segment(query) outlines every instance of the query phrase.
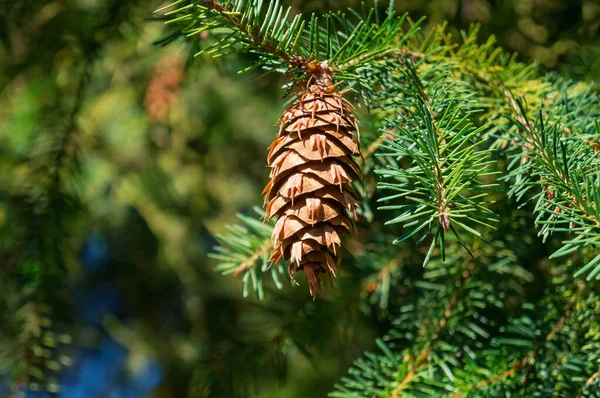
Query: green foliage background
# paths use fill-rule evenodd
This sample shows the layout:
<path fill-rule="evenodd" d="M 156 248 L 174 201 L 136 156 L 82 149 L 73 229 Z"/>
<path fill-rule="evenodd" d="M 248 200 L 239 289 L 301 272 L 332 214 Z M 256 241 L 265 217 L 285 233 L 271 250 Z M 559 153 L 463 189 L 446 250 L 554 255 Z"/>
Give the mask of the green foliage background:
<path fill-rule="evenodd" d="M 206 257 L 227 225 L 237 223 L 236 212 L 255 217 L 253 207 L 262 203 L 261 191 L 269 176 L 265 166 L 266 148 L 276 134 L 274 124 L 283 109 L 283 80 L 273 75 L 259 79 L 260 71 L 234 79 L 235 72 L 253 63 L 252 57 L 232 56 L 225 59 L 188 59 L 192 44 L 178 40 L 163 47 L 155 43 L 168 35 L 161 20 L 151 13 L 162 4 L 156 1 L 61 0 L 0 3 L 0 325 L 0 368 L 8 369 L 4 377 L 21 380 L 22 374 L 50 391 L 60 383 L 60 373 L 81 346 L 93 346 L 104 331 L 128 348 L 131 371 L 150 358 L 162 363 L 165 375 L 155 397 L 324 397 L 358 357 L 391 328 L 384 299 L 370 294 L 375 278 L 390 278 L 411 293 L 411 277 L 395 267 L 390 275 L 372 271 L 385 269 L 374 262 L 371 270 L 361 269 L 347 252 L 347 263 L 335 290 L 327 292 L 325 299 L 312 302 L 304 287 L 279 289 L 266 284 L 265 300 L 241 297 L 241 280 L 215 273 L 216 262 Z M 501 2 L 436 0 L 397 2 L 398 11 L 408 10 L 414 20 L 427 15 L 426 29 L 445 21 L 456 35 L 472 22 L 481 22 L 481 40 L 494 33 L 504 49 L 518 51 L 522 60 L 539 60 L 542 70 L 559 71 L 595 86 L 600 78 L 600 2 L 562 0 Z M 101 281 L 116 284 L 123 301 L 120 315 L 103 314 L 99 331 L 84 324 L 75 308 L 71 285 L 93 290 Z M 533 219 L 523 211 L 517 218 L 502 208 L 499 232 L 514 234 L 514 250 L 522 260 L 535 253 L 535 262 L 552 252 L 538 241 L 518 242 L 522 231 L 533 232 Z M 91 276 L 83 271 L 79 255 L 91 233 L 100 235 L 110 249 L 107 271 Z M 289 1 L 295 11 L 306 14 L 359 6 L 357 1 Z M 50 375 L 36 376 L 37 360 L 30 347 L 43 340 L 57 362 Z M 383 241 L 374 251 L 397 250 Z M 482 248 L 500 257 L 504 247 Z M 373 133 L 363 121 L 364 134 Z M 397 262 L 405 261 L 400 250 Z M 354 255 L 367 255 L 356 248 Z"/>

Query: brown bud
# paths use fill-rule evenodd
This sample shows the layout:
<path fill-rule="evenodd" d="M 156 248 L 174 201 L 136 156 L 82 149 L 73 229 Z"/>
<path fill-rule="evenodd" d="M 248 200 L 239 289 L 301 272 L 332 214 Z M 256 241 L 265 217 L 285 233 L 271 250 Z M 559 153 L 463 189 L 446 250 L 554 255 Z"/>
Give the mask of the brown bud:
<path fill-rule="evenodd" d="M 449 215 L 446 213 L 444 213 L 439 216 L 439 222 L 443 229 L 447 232 L 451 229 L 450 228 L 451 223 Z"/>

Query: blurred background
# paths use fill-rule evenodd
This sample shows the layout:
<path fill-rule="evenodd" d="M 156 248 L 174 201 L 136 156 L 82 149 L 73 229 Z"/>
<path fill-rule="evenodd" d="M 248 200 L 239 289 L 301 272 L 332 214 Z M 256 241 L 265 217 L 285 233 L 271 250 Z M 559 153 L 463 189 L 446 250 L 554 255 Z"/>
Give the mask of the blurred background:
<path fill-rule="evenodd" d="M 252 62 L 251 57 L 231 57 L 227 59 L 189 58 L 194 45 L 176 40 L 162 46 L 170 34 L 154 11 L 165 3 L 154 0 L 0 1 L 0 397 L 20 396 L 101 397 L 323 397 L 363 351 L 374 347 L 374 339 L 388 331 L 388 322 L 369 306 L 368 291 L 361 283 L 360 270 L 346 266 L 336 289 L 313 303 L 305 287 L 276 290 L 272 284 L 266 286 L 266 299 L 242 298 L 240 279 L 220 276 L 207 256 L 227 224 L 236 223 L 236 212 L 256 216 L 251 207 L 262 204 L 261 192 L 268 178 L 264 160 L 284 101 L 280 77 L 234 74 Z M 426 26 L 447 22 L 456 36 L 473 22 L 481 23 L 481 41 L 494 34 L 503 48 L 518 52 L 521 60 L 538 62 L 542 71 L 557 71 L 597 86 L 600 79 L 600 0 L 407 0 L 395 2 L 399 12 L 408 11 L 413 19 L 427 15 Z M 355 0 L 284 1 L 304 14 L 360 6 Z M 44 361 L 45 376 L 37 375 L 34 363 Z M 194 46 L 208 38 L 197 37 Z"/>

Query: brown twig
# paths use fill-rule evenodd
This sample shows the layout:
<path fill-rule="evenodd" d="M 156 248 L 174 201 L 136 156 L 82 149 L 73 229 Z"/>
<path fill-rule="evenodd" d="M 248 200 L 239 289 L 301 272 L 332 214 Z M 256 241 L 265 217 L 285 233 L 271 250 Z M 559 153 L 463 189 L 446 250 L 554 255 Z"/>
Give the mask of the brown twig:
<path fill-rule="evenodd" d="M 249 269 L 254 266 L 254 265 L 259 258 L 266 253 L 267 253 L 273 249 L 273 242 L 271 239 L 267 239 L 263 245 L 255 252 L 254 252 L 252 256 L 246 260 L 234 271 L 233 275 L 238 276 L 244 273 Z"/>
<path fill-rule="evenodd" d="M 390 393 L 390 398 L 398 398 L 400 393 L 404 390 L 416 375 L 427 363 L 427 359 L 431 349 L 429 345 L 422 353 L 416 363 L 416 366 L 411 369 L 397 387 Z"/>
<path fill-rule="evenodd" d="M 393 137 L 392 133 L 385 132 L 379 136 L 375 141 L 370 144 L 364 154 L 364 158 L 365 160 L 373 156 L 379 148 L 385 141 L 387 139 L 392 139 Z"/>
<path fill-rule="evenodd" d="M 387 279 L 392 273 L 402 265 L 403 261 L 403 257 L 407 256 L 405 251 L 401 251 L 398 255 L 394 256 L 387 264 L 382 267 L 373 280 L 364 284 L 363 287 L 363 291 L 370 294 L 376 291 L 379 286 L 383 283 L 383 280 Z"/>

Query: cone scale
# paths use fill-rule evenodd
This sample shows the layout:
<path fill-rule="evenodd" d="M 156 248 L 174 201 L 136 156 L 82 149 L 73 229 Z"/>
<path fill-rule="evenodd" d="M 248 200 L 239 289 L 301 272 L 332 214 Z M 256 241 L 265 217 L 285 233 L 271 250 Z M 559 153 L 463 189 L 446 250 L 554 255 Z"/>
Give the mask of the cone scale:
<path fill-rule="evenodd" d="M 332 284 L 340 263 L 341 255 L 341 235 L 348 232 L 352 234 L 356 233 L 354 222 L 356 218 L 357 196 L 351 185 L 352 181 L 361 180 L 361 171 L 355 159 L 361 156 L 357 135 L 358 131 L 352 106 L 332 84 L 330 70 L 317 64 L 320 75 L 313 75 L 297 99 L 283 114 L 279 121 L 279 132 L 269 148 L 268 165 L 271 169 L 270 180 L 263 192 L 266 206 L 265 219 L 278 218 L 273 232 L 274 248 L 270 260 L 273 264 L 282 259 L 289 263 L 288 271 L 293 281 L 297 284 L 293 274 L 300 271 L 305 272 L 312 297 L 321 294 L 324 276 Z"/>

